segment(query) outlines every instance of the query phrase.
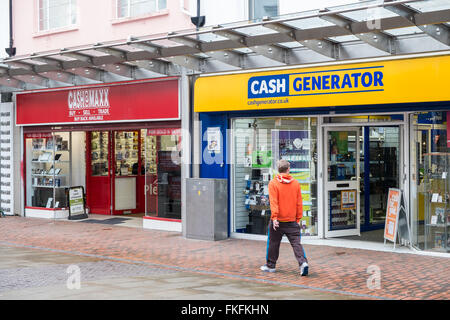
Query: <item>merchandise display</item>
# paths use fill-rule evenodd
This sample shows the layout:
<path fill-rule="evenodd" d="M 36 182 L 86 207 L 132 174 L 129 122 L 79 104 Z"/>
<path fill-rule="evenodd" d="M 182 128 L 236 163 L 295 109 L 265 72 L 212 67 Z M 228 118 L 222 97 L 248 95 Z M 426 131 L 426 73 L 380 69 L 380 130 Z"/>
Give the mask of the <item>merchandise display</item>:
<path fill-rule="evenodd" d="M 369 207 L 370 215 L 370 223 L 375 224 L 384 224 L 386 212 L 387 197 L 389 188 L 398 188 L 399 184 L 399 161 L 398 157 L 400 145 L 399 144 L 399 130 L 396 128 L 390 128 L 376 127 L 370 129 L 369 161 L 370 165 L 368 178 L 369 183 L 370 201 Z M 364 196 L 361 196 L 361 201 L 364 201 Z M 364 224 L 363 214 L 361 224 Z M 361 176 L 364 177 L 364 172 Z"/>
<path fill-rule="evenodd" d="M 303 217 L 301 221 L 301 234 L 305 236 L 312 236 L 317 235 L 317 208 L 316 153 L 316 118 L 297 118 L 272 118 L 238 119 L 233 120 L 234 158 L 233 175 L 234 231 L 240 233 L 267 235 L 267 228 L 271 215 L 268 185 L 277 173 L 277 164 L 280 159 L 288 160 L 291 166 L 290 173 L 301 185 L 303 205 Z"/>
<path fill-rule="evenodd" d="M 450 183 L 448 175 L 448 171 L 450 168 L 450 153 L 440 152 L 433 152 L 424 154 L 424 176 L 423 183 L 424 187 L 425 219 L 425 249 L 428 250 L 450 252 L 450 235 L 449 231 L 450 221 Z"/>
<path fill-rule="evenodd" d="M 28 161 L 27 168 L 27 206 L 32 207 L 59 208 L 63 208 L 67 207 L 66 190 L 70 185 L 71 179 L 70 161 L 71 157 L 70 143 L 71 137 L 71 133 L 60 133 L 56 134 L 33 134 L 34 138 L 27 138 L 27 157 Z"/>
<path fill-rule="evenodd" d="M 157 156 L 157 146 L 156 142 L 157 142 L 156 136 L 147 136 L 146 141 L 145 150 L 144 154 L 146 155 L 145 158 L 146 160 L 145 165 L 145 169 L 148 174 L 156 174 Z"/>
<path fill-rule="evenodd" d="M 126 176 L 129 175 L 137 175 L 138 162 L 139 140 L 139 131 L 117 131 L 115 134 L 115 165 L 116 175 Z"/>
<path fill-rule="evenodd" d="M 249 213 L 249 223 L 247 227 L 248 232 L 255 234 L 265 234 L 269 220 L 271 215 L 269 197 L 268 185 L 272 176 L 270 168 L 258 169 L 253 168 L 251 175 L 245 175 L 246 187 L 244 192 L 245 194 L 245 206 Z"/>
<path fill-rule="evenodd" d="M 290 172 L 291 176 L 300 183 L 302 192 L 303 208 L 303 216 L 301 224 L 301 233 L 304 235 L 311 235 L 315 233 L 315 227 L 311 223 L 311 219 L 317 219 L 317 211 L 313 207 L 313 202 L 317 197 L 312 186 L 314 182 L 314 175 L 312 164 L 313 162 L 311 150 L 311 130 L 271 130 L 272 141 L 273 167 L 276 171 L 276 163 L 281 159 L 289 161 L 291 167 Z"/>
<path fill-rule="evenodd" d="M 356 190 L 338 190 L 334 191 L 330 191 L 329 200 L 330 201 L 329 206 L 330 218 L 328 222 L 332 224 L 328 226 L 328 230 L 340 230 L 344 229 L 355 228 L 357 219 L 356 214 Z"/>
<path fill-rule="evenodd" d="M 181 138 L 177 129 L 153 129 L 142 134 L 145 139 L 145 148 L 144 152 L 145 166 L 146 200 L 146 215 L 152 217 L 175 219 L 181 219 L 181 155 L 180 151 L 181 145 Z"/>
<path fill-rule="evenodd" d="M 105 131 L 105 132 L 94 131 L 90 133 L 91 141 L 91 164 L 92 176 L 107 176 L 109 167 L 108 162 L 108 149 L 109 133 Z"/>

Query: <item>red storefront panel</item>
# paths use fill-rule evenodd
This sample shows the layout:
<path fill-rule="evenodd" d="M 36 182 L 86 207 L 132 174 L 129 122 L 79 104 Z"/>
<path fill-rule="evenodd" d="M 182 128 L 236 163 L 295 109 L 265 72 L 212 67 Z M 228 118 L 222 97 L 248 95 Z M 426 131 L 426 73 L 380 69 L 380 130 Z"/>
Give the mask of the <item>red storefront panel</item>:
<path fill-rule="evenodd" d="M 122 122 L 152 120 L 172 120 L 179 119 L 179 108 L 178 79 L 168 79 L 170 80 L 133 82 L 96 86 L 89 86 L 50 91 L 17 94 L 17 125 L 75 124 L 88 123 Z"/>

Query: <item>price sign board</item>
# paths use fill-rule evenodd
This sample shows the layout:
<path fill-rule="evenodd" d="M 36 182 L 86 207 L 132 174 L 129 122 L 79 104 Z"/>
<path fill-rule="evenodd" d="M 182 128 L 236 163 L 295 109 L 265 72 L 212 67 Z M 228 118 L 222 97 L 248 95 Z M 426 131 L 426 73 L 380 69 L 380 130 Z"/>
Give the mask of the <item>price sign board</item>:
<path fill-rule="evenodd" d="M 391 241 L 395 243 L 396 242 L 396 238 L 398 227 L 398 219 L 400 210 L 401 192 L 399 189 L 389 188 L 388 198 L 385 225 L 384 235 L 384 239 Z"/>
<path fill-rule="evenodd" d="M 87 218 L 88 217 L 86 213 L 85 205 L 84 192 L 84 188 L 81 186 L 76 186 L 78 187 L 73 187 L 69 188 L 69 195 L 68 193 L 69 201 L 69 220 L 74 220 Z"/>
<path fill-rule="evenodd" d="M 384 234 L 385 244 L 387 240 L 394 242 L 394 250 L 396 245 L 397 238 L 401 244 L 411 246 L 411 234 L 409 226 L 408 216 L 401 190 L 392 188 L 389 189 L 386 217 Z"/>

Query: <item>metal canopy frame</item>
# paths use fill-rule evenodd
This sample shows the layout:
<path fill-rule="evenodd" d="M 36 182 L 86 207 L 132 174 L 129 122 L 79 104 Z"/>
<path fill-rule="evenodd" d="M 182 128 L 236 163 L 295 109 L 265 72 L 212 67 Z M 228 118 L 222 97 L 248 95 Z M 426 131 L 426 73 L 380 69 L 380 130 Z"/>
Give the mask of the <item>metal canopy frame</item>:
<path fill-rule="evenodd" d="M 247 21 L 224 25 L 206 27 L 196 30 L 173 32 L 163 35 L 136 38 L 130 37 L 125 41 L 101 43 L 74 48 L 64 48 L 50 52 L 32 54 L 0 60 L 0 92 L 6 92 L 113 82 L 118 81 L 181 75 L 182 67 L 190 75 L 231 71 L 367 58 L 446 51 L 450 49 L 450 2 L 446 0 L 375 0 L 270 18 L 266 17 L 258 21 Z"/>

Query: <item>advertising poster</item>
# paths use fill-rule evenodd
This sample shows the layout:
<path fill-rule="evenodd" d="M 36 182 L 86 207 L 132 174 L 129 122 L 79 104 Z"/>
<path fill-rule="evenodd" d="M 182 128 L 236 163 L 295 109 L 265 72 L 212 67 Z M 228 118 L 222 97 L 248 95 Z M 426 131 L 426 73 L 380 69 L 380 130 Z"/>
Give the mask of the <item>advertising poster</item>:
<path fill-rule="evenodd" d="M 272 164 L 272 155 L 271 151 L 254 151 L 252 154 L 251 162 L 251 166 L 254 168 L 270 168 Z"/>
<path fill-rule="evenodd" d="M 220 127 L 211 127 L 207 129 L 207 146 L 208 152 L 213 153 L 220 153 L 221 151 L 221 134 Z"/>
<path fill-rule="evenodd" d="M 332 131 L 330 133 L 332 141 L 331 142 L 331 152 L 334 154 L 347 154 L 348 152 L 348 132 L 346 131 L 338 131 L 336 132 Z"/>
<path fill-rule="evenodd" d="M 278 160 L 283 159 L 289 161 L 291 166 L 291 172 L 295 172 L 298 169 L 309 169 L 310 165 L 311 144 L 310 137 L 310 132 L 307 130 L 272 130 L 272 148 L 275 159 Z M 276 163 L 274 163 L 275 167 Z"/>
<path fill-rule="evenodd" d="M 84 189 L 81 185 L 76 187 L 71 187 L 69 190 L 69 195 L 68 193 L 69 201 L 69 219 L 74 219 L 72 220 L 87 218 L 85 208 L 84 193 Z"/>
<path fill-rule="evenodd" d="M 306 213 L 310 211 L 312 206 L 311 191 L 311 157 L 312 151 L 311 134 L 309 130 L 271 130 L 271 136 L 272 140 L 273 168 L 277 171 L 277 161 L 281 159 L 289 161 L 290 165 L 290 175 L 300 183 L 302 191 L 303 208 L 306 218 L 302 220 L 302 233 L 309 234 L 313 232 L 311 228 L 311 218 L 306 216 Z"/>
<path fill-rule="evenodd" d="M 396 234 L 397 230 L 398 218 L 400 207 L 400 189 L 389 188 L 386 217 L 384 234 L 384 238 L 393 242 L 397 241 L 396 240 Z"/>
<path fill-rule="evenodd" d="M 345 190 L 341 191 L 341 210 L 352 210 L 356 209 L 356 190 Z"/>

